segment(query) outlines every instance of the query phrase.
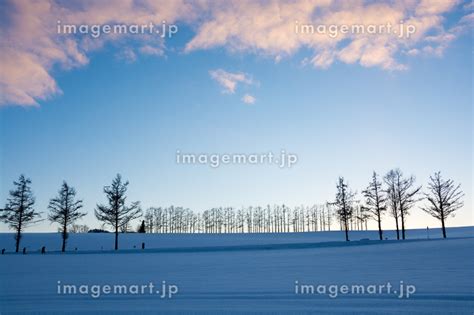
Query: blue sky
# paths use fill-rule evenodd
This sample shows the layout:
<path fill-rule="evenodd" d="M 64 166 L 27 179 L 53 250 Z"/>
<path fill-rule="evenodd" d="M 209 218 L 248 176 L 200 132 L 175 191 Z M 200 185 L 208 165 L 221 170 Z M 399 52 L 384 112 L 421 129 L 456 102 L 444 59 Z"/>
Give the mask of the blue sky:
<path fill-rule="evenodd" d="M 123 58 L 121 54 L 129 49 L 137 51 L 144 40 L 105 41 L 102 48 L 84 52 L 88 63 L 68 67 L 56 60 L 51 67 L 42 64 L 57 87 L 56 92 L 30 93 L 36 104 L 16 104 L 11 97 L 0 108 L 0 160 L 1 164 L 0 199 L 4 203 L 13 181 L 22 173 L 32 178 L 37 210 L 46 212 L 48 200 L 55 195 L 63 179 L 75 186 L 88 214 L 81 222 L 93 227 L 100 227 L 93 214 L 95 204 L 105 202 L 102 190 L 118 172 L 130 181 L 129 201 L 140 200 L 143 207 L 181 205 L 198 211 L 217 206 L 241 206 L 274 204 L 307 205 L 334 200 L 337 176 L 344 176 L 354 190 L 359 192 L 366 187 L 373 169 L 382 174 L 395 167 L 417 177 L 417 183 L 426 186 L 429 175 L 437 171 L 461 184 L 465 193 L 465 206 L 447 224 L 451 226 L 472 225 L 472 36 L 470 32 L 459 33 L 437 54 L 417 53 L 412 56 L 400 50 L 388 56 L 405 69 L 388 69 L 385 62 L 368 66 L 363 56 L 351 63 L 334 58 L 329 66 L 319 67 L 305 61 L 314 51 L 304 45 L 280 59 L 276 54 L 250 49 L 233 49 L 235 42 L 189 51 L 185 48 L 193 38 L 197 38 L 195 26 L 178 23 L 181 31 L 167 42 L 161 55 L 133 53 L 133 58 Z M 175 161 L 176 150 L 192 153 L 278 153 L 282 149 L 298 155 L 298 163 L 287 170 L 271 165 L 227 165 L 214 169 L 204 165 L 178 165 Z M 438 14 L 445 18 L 442 25 L 447 32 L 467 13 L 460 3 Z M 243 75 L 248 83 L 237 81 L 233 92 L 213 78 L 209 72 L 219 69 L 226 73 Z M 437 222 L 415 207 L 407 222 L 409 227 L 439 226 Z M 46 222 L 30 227 L 29 231 L 49 231 L 57 228 Z M 252 105 L 241 100 L 246 93 L 256 99 Z M 3 81 L 5 96 L 15 83 Z M 386 217 L 384 226 L 391 229 L 393 218 Z M 240 39 L 241 47 L 252 46 Z M 422 49 L 418 43 L 410 49 Z M 8 231 L 2 223 L 0 231 Z"/>

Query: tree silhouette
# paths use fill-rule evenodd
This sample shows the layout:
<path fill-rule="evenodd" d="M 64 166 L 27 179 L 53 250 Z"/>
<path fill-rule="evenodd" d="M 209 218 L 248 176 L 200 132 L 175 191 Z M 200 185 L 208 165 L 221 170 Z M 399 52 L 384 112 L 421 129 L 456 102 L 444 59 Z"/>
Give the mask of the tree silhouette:
<path fill-rule="evenodd" d="M 126 193 L 129 182 L 123 182 L 120 174 L 117 175 L 110 186 L 105 186 L 103 190 L 106 195 L 108 201 L 108 205 L 98 204 L 95 210 L 95 215 L 98 220 L 113 227 L 115 234 L 115 250 L 118 250 L 118 234 L 120 229 L 126 227 L 130 222 L 132 220 L 141 216 L 141 210 L 139 202 L 134 202 L 129 206 L 125 206 L 126 198 Z"/>
<path fill-rule="evenodd" d="M 353 208 L 352 205 L 355 194 L 352 192 L 350 190 L 345 182 L 343 177 L 339 177 L 337 187 L 336 199 L 333 204 L 336 208 L 336 212 L 344 228 L 346 241 L 349 241 L 348 230 L 349 232 L 349 223 L 352 217 Z"/>
<path fill-rule="evenodd" d="M 425 197 L 428 202 L 428 206 L 421 207 L 421 209 L 437 219 L 441 221 L 442 227 L 443 238 L 446 238 L 445 220 L 452 214 L 463 206 L 463 201 L 461 200 L 464 195 L 460 188 L 460 183 L 455 187 L 453 180 L 446 180 L 442 179 L 440 172 L 436 172 L 433 176 L 430 176 L 430 181 L 428 185 L 429 193 L 424 193 Z"/>
<path fill-rule="evenodd" d="M 137 230 L 138 233 L 146 233 L 145 219 L 144 221 L 143 219 L 138 229 Z"/>
<path fill-rule="evenodd" d="M 415 178 L 413 175 L 405 179 L 401 170 L 399 169 L 395 169 L 396 189 L 399 206 L 402 232 L 402 239 L 405 240 L 405 226 L 406 218 L 409 214 L 408 210 L 420 199 L 415 197 L 421 191 L 421 186 L 416 187 L 412 188 L 415 183 Z"/>
<path fill-rule="evenodd" d="M 15 189 L 9 192 L 10 196 L 8 199 L 4 209 L 1 209 L 0 215 L 0 219 L 16 232 L 15 237 L 16 244 L 15 249 L 17 253 L 19 249 L 22 231 L 29 225 L 41 221 L 36 219 L 41 215 L 33 208 L 35 201 L 34 195 L 31 190 L 31 180 L 21 175 L 18 180 L 14 182 Z"/>
<path fill-rule="evenodd" d="M 398 195 L 396 187 L 396 176 L 395 172 L 391 169 L 384 177 L 384 181 L 387 186 L 385 192 L 387 198 L 386 202 L 387 206 L 390 210 L 390 213 L 395 220 L 396 226 L 395 224 L 396 229 L 397 239 L 398 241 L 400 238 L 400 232 L 399 223 L 400 213 L 399 208 Z"/>
<path fill-rule="evenodd" d="M 382 216 L 386 209 L 385 203 L 386 199 L 384 195 L 382 187 L 382 183 L 378 179 L 378 174 L 374 171 L 372 176 L 372 180 L 367 188 L 362 192 L 366 200 L 366 209 L 374 216 L 378 223 L 379 239 L 383 241 L 383 233 L 381 224 L 382 220 Z"/>
<path fill-rule="evenodd" d="M 51 222 L 59 223 L 60 227 L 60 231 L 62 235 L 62 247 L 61 251 L 65 252 L 68 235 L 68 227 L 73 225 L 75 221 L 81 218 L 87 214 L 79 212 L 82 207 L 82 200 L 75 200 L 76 190 L 72 187 L 68 185 L 66 181 L 64 181 L 58 193 L 57 197 L 50 200 L 48 207 L 50 211 L 48 218 Z"/>

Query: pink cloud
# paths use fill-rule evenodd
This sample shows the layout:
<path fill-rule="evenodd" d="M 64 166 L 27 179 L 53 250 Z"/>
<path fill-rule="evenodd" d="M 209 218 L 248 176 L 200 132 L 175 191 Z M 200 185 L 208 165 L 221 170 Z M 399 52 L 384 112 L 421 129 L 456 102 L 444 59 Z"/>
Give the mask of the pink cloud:
<path fill-rule="evenodd" d="M 6 3 L 5 21 L 1 24 L 0 53 L 0 105 L 17 105 L 30 106 L 61 93 L 60 89 L 51 73 L 54 67 L 67 70 L 87 65 L 91 52 L 102 48 L 108 42 L 113 42 L 119 56 L 128 61 L 133 61 L 141 55 L 164 56 L 166 49 L 166 40 L 154 35 L 133 35 L 134 47 L 130 46 L 131 35 L 121 34 L 111 34 L 97 38 L 57 34 L 57 22 L 76 24 L 142 24 L 152 22 L 159 25 L 163 21 L 189 26 L 196 33 L 184 47 L 185 52 L 223 47 L 232 53 L 250 53 L 272 58 L 277 62 L 290 57 L 300 50 L 305 49 L 304 63 L 319 68 L 327 69 L 336 61 L 368 67 L 377 67 L 388 70 L 403 70 L 407 67 L 399 61 L 398 54 L 415 58 L 423 53 L 441 56 L 450 43 L 472 26 L 472 13 L 465 15 L 457 24 L 446 30 L 443 15 L 453 10 L 461 3 L 457 0 L 352 1 L 332 0 L 261 0 L 231 0 L 225 1 L 197 0 L 135 0 L 87 1 L 19 0 Z M 343 34 L 333 37 L 323 34 L 295 34 L 295 23 L 330 24 L 377 24 L 390 23 L 396 26 L 401 20 L 416 27 L 416 32 L 411 38 L 398 38 L 392 35 Z M 215 73 L 215 79 L 231 94 L 239 83 L 246 83 L 247 78 L 243 78 L 238 74 Z"/>
<path fill-rule="evenodd" d="M 209 71 L 210 76 L 221 85 L 223 93 L 227 93 L 234 94 L 236 89 L 239 83 L 248 84 L 252 84 L 253 81 L 249 75 L 239 72 L 236 73 L 228 72 L 222 69 L 213 70 Z"/>

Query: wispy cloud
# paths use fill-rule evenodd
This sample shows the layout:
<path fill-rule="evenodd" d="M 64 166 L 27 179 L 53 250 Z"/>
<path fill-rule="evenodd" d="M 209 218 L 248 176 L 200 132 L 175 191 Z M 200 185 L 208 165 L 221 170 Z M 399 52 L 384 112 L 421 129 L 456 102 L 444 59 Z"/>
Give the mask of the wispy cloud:
<path fill-rule="evenodd" d="M 450 28 L 445 27 L 447 23 L 444 15 L 460 5 L 468 9 L 473 6 L 456 0 L 430 0 L 382 1 L 299 0 L 295 1 L 279 0 L 260 1 L 248 0 L 229 0 L 225 2 L 206 0 L 134 0 L 96 1 L 59 1 L 9 0 L 1 4 L 0 41 L 0 104 L 37 105 L 37 101 L 62 93 L 52 74 L 52 69 L 57 68 L 66 70 L 87 65 L 91 52 L 103 48 L 107 42 L 113 42 L 119 53 L 131 45 L 136 45 L 126 55 L 136 59 L 141 54 L 163 56 L 166 46 L 166 40 L 155 35 L 111 34 L 97 38 L 57 34 L 57 21 L 74 24 L 105 24 L 109 23 L 140 24 L 167 22 L 190 26 L 196 32 L 185 46 L 185 53 L 222 46 L 228 51 L 261 55 L 278 61 L 292 56 L 304 49 L 304 62 L 317 68 L 328 68 L 336 61 L 368 67 L 378 67 L 388 70 L 402 70 L 408 67 L 400 61 L 399 54 L 410 57 L 419 56 L 417 52 L 430 53 L 441 56 L 450 43 L 472 25 L 472 13 L 468 13 Z M 391 35 L 343 34 L 333 38 L 323 34 L 294 34 L 295 21 L 317 25 L 346 24 L 387 24 L 398 25 L 402 19 L 407 24 L 416 26 L 416 32 L 411 38 L 400 38 Z M 227 93 L 233 93 L 239 83 L 248 83 L 248 78 L 243 74 L 216 72 L 215 78 Z"/>
<path fill-rule="evenodd" d="M 249 94 L 245 94 L 242 98 L 242 101 L 247 104 L 254 104 L 256 102 L 256 98 L 253 96 Z"/>
<path fill-rule="evenodd" d="M 133 49 L 130 47 L 124 47 L 124 48 L 117 52 L 116 55 L 115 55 L 117 59 L 127 61 L 125 62 L 131 63 L 135 62 L 137 58 L 137 56 Z"/>
<path fill-rule="evenodd" d="M 139 51 L 142 53 L 147 55 L 162 56 L 164 55 L 164 51 L 163 47 L 157 47 L 149 45 L 145 45 L 141 47 L 140 47 Z"/>
<path fill-rule="evenodd" d="M 221 87 L 223 92 L 232 94 L 236 92 L 235 91 L 239 83 L 248 84 L 252 84 L 252 78 L 247 74 L 239 72 L 236 73 L 228 72 L 222 69 L 218 69 L 209 71 L 211 78 L 218 82 Z"/>

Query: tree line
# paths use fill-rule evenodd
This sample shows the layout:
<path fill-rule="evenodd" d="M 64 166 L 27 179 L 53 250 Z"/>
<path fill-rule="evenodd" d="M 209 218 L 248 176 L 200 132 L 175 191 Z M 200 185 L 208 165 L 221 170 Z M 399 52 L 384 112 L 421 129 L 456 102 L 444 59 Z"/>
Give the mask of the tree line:
<path fill-rule="evenodd" d="M 408 215 L 417 202 L 426 201 L 420 209 L 439 220 L 441 224 L 443 237 L 446 238 L 445 221 L 463 206 L 463 193 L 459 184 L 455 185 L 452 179 L 443 179 L 439 171 L 430 176 L 426 192 L 421 191 L 422 187 L 415 184 L 415 176 L 405 176 L 400 169 L 392 169 L 382 177 L 374 171 L 367 187 L 361 192 L 362 200 L 356 200 L 356 192 L 352 191 L 344 178 L 340 176 L 337 182 L 335 199 L 322 205 L 302 206 L 291 208 L 285 205 L 281 205 L 234 208 L 230 207 L 219 207 L 197 212 L 181 207 L 150 207 L 144 213 L 138 201 L 128 203 L 126 194 L 129 182 L 123 180 L 119 173 L 109 186 L 104 186 L 103 191 L 106 197 L 106 203 L 96 205 L 94 212 L 96 218 L 105 225 L 111 227 L 115 235 L 114 244 L 115 251 L 119 246 L 119 233 L 132 231 L 131 224 L 134 219 L 143 218 L 137 232 L 148 233 L 278 233 L 330 231 L 335 225 L 345 233 L 345 239 L 349 242 L 349 231 L 354 230 L 367 230 L 367 222 L 374 219 L 377 223 L 379 239 L 384 240 L 382 222 L 387 212 L 395 221 L 397 239 L 405 239 L 406 221 Z M 15 231 L 15 250 L 19 251 L 22 233 L 28 226 L 42 221 L 40 212 L 35 211 L 35 199 L 31 187 L 31 180 L 21 175 L 10 192 L 5 207 L 0 210 L 0 219 Z M 75 223 L 87 214 L 81 211 L 84 202 L 76 197 L 76 189 L 64 181 L 55 197 L 49 200 L 47 218 L 50 222 L 58 224 L 62 239 L 61 250 L 65 252 L 69 232 L 87 232 L 89 227 Z"/>
<path fill-rule="evenodd" d="M 406 221 L 410 211 L 418 201 L 427 201 L 419 208 L 441 222 L 443 238 L 446 238 L 446 233 L 445 222 L 449 217 L 454 215 L 454 212 L 463 206 L 462 198 L 464 197 L 460 184 L 455 185 L 453 180 L 449 179 L 443 179 L 440 172 L 436 172 L 429 178 L 428 189 L 425 193 L 421 191 L 422 187 L 415 184 L 415 178 L 413 175 L 405 176 L 399 168 L 388 171 L 382 179 L 374 170 L 371 179 L 366 189 L 362 190 L 362 194 L 365 200 L 362 208 L 369 213 L 369 217 L 377 221 L 379 235 L 379 239 L 383 241 L 382 217 L 386 211 L 395 221 L 397 240 L 406 238 Z M 336 213 L 340 221 L 343 225 L 346 241 L 349 241 L 349 223 L 354 215 L 354 198 L 356 194 L 349 188 L 347 183 L 342 176 L 338 180 L 336 197 L 334 204 L 336 207 Z"/>
<path fill-rule="evenodd" d="M 147 209 L 144 215 L 145 226 L 148 233 L 273 233 L 296 232 L 310 232 L 330 230 L 333 217 L 331 207 L 323 205 L 303 206 L 292 208 L 285 205 L 268 205 L 265 207 L 258 206 L 237 208 L 229 207 L 218 207 L 206 210 L 201 213 L 197 213 L 187 208 L 170 206 L 171 207 L 152 207 Z"/>

